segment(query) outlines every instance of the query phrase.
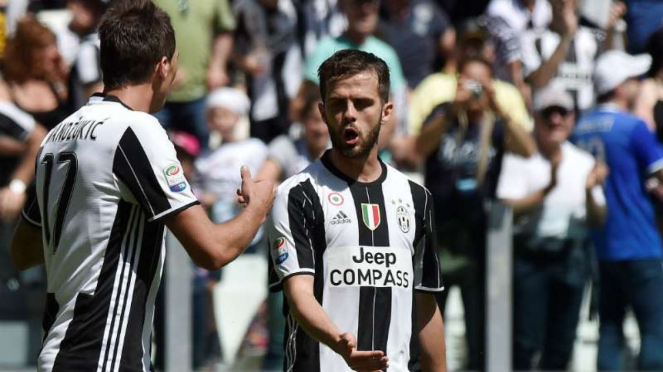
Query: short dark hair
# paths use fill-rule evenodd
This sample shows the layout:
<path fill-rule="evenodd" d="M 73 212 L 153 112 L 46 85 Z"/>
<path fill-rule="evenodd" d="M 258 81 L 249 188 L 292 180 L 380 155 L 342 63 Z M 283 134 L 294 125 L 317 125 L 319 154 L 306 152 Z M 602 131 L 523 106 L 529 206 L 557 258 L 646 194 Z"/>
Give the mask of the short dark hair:
<path fill-rule="evenodd" d="M 378 82 L 379 95 L 383 102 L 389 102 L 390 86 L 390 78 L 389 69 L 386 63 L 374 54 L 358 50 L 346 49 L 335 53 L 321 64 L 318 70 L 318 75 L 320 83 L 320 92 L 322 100 L 326 101 L 326 94 L 328 86 L 339 80 L 344 79 L 362 72 L 369 71 L 375 72 L 377 76 Z"/>
<path fill-rule="evenodd" d="M 103 82 L 106 89 L 116 89 L 127 85 L 140 84 L 149 81 L 155 66 L 163 56 L 172 59 L 176 47 L 175 34 L 168 15 L 149 0 L 121 0 L 105 13 L 99 28 L 101 66 L 103 77 Z"/>

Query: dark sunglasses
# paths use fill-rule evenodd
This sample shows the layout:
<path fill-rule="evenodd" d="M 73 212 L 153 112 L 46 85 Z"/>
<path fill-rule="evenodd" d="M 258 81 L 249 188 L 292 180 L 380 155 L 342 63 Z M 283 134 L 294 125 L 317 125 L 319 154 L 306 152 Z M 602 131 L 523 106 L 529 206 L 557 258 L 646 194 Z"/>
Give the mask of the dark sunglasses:
<path fill-rule="evenodd" d="M 552 115 L 556 113 L 563 117 L 566 117 L 572 113 L 572 111 L 567 109 L 563 107 L 555 106 L 544 108 L 541 112 L 542 117 L 546 118 L 550 118 Z"/>

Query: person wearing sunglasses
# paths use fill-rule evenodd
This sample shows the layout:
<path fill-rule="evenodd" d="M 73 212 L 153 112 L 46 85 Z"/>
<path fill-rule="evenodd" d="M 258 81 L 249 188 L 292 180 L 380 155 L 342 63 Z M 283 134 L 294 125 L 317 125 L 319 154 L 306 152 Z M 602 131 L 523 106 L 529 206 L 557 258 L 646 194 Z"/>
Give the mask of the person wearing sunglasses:
<path fill-rule="evenodd" d="M 663 244 L 655 223 L 655 213 L 650 190 L 660 195 L 663 178 L 663 149 L 642 119 L 628 113 L 633 109 L 641 84 L 638 78 L 649 70 L 652 58 L 648 55 L 633 56 L 621 51 L 608 51 L 597 60 L 594 79 L 599 105 L 596 109 L 584 115 L 578 123 L 573 136 L 576 143 L 604 161 L 611 170 L 605 184 L 605 193 L 609 211 L 605 225 L 592 234 L 599 264 L 601 280 L 598 311 L 600 320 L 597 369 L 601 371 L 610 370 L 624 370 L 622 351 L 625 341 L 622 327 L 627 307 L 633 309 L 640 332 L 641 347 L 637 361 L 638 370 L 663 370 L 663 297 L 659 294 L 663 286 Z"/>
<path fill-rule="evenodd" d="M 608 173 L 606 166 L 568 141 L 575 121 L 573 97 L 559 85 L 551 85 L 534 94 L 534 136 L 538 151 L 533 157 L 525 158 L 511 154 L 505 154 L 496 196 L 513 208 L 514 218 L 514 301 L 513 370 L 566 370 L 571 358 L 584 290 L 589 277 L 589 263 L 592 257 L 585 245 L 589 227 L 598 227 L 604 223 L 607 211 L 605 199 L 601 185 Z M 538 365 L 533 365 L 536 353 L 541 353 Z"/>

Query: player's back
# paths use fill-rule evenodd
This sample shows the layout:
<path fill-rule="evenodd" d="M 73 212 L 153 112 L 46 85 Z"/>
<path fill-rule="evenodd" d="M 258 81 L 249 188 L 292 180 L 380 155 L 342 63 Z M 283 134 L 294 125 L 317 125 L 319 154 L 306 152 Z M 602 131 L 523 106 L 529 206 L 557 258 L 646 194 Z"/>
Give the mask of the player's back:
<path fill-rule="evenodd" d="M 149 367 L 149 342 L 154 300 L 160 279 L 163 260 L 164 224 L 158 219 L 196 201 L 191 195 L 172 147 L 158 121 L 148 114 L 131 110 L 114 97 L 92 97 L 89 103 L 49 132 L 38 155 L 35 190 L 38 203 L 26 209 L 25 218 L 41 226 L 48 285 L 44 326 L 45 338 L 39 362 L 39 371 L 146 371 Z"/>

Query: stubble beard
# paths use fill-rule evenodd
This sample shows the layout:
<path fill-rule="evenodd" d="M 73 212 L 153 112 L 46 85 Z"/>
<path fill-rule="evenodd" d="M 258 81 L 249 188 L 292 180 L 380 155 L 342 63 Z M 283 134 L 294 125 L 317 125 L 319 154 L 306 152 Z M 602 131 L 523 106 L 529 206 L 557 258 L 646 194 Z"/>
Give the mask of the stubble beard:
<path fill-rule="evenodd" d="M 378 141 L 381 127 L 382 117 L 381 113 L 377 123 L 377 124 L 373 126 L 367 136 L 366 141 L 362 141 L 361 136 L 359 138 L 358 144 L 354 146 L 348 146 L 344 143 L 342 134 L 336 133 L 330 136 L 331 138 L 333 148 L 339 150 L 345 157 L 353 159 L 358 158 L 367 157 L 370 152 Z"/>

